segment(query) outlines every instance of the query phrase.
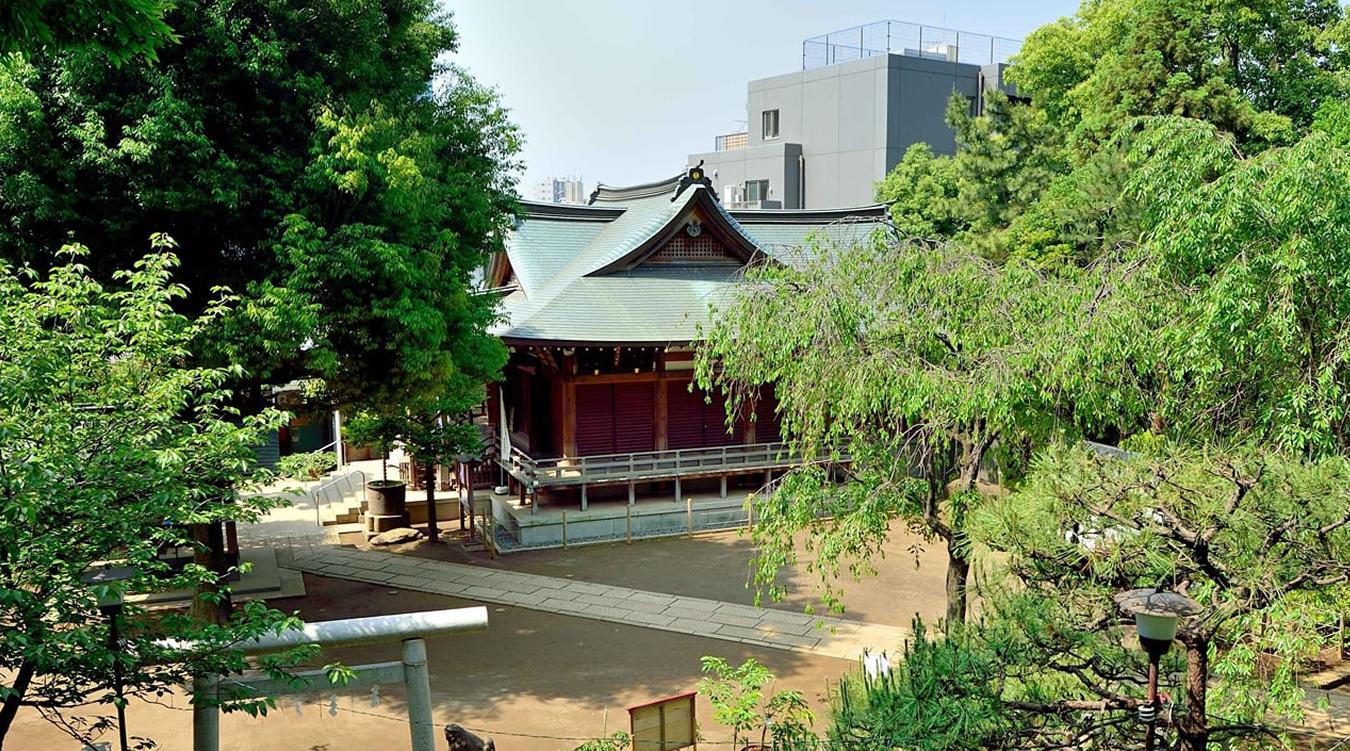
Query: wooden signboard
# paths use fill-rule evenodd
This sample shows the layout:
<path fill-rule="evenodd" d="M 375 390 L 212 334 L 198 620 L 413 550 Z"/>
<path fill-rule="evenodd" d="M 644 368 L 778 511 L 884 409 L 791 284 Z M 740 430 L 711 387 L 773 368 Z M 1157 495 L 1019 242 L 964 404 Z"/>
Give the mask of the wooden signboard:
<path fill-rule="evenodd" d="M 689 692 L 629 708 L 633 751 L 674 751 L 687 748 L 696 748 L 695 692 Z"/>

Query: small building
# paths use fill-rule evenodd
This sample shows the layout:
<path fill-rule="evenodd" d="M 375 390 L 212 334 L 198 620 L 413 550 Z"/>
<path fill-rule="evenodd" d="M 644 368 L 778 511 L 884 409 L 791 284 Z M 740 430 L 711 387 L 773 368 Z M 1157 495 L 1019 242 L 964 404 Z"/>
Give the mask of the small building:
<path fill-rule="evenodd" d="M 803 40 L 801 70 L 748 82 L 746 101 L 747 131 L 716 136 L 714 151 L 689 156 L 689 164 L 702 162 L 727 208 L 816 208 L 858 205 L 873 200 L 874 186 L 897 164 L 911 145 L 926 142 L 936 154 L 953 154 L 956 142 L 944 114 L 954 92 L 967 99 L 973 112 L 983 112 L 985 94 L 992 89 L 1015 93 L 1003 80 L 1007 60 L 1021 46 L 1014 40 L 895 21 L 880 21 Z"/>
<path fill-rule="evenodd" d="M 503 322 L 494 330 L 512 351 L 502 382 L 491 387 L 487 413 L 498 465 L 511 487 L 510 508 L 494 509 L 502 523 L 519 527 L 540 510 L 572 508 L 574 525 L 586 519 L 578 514 L 602 499 L 623 521 L 624 507 L 645 498 L 662 499 L 665 512 L 693 492 L 726 499 L 729 485 L 761 486 L 767 476 L 796 462 L 782 447 L 773 389 L 767 387 L 751 411 L 728 419 L 724 398 L 693 387 L 693 346 L 713 307 L 732 293 L 748 263 L 792 263 L 820 244 L 861 242 L 886 226 L 884 207 L 875 205 L 828 211 L 741 211 L 724 208 L 704 171 L 697 167 L 671 180 L 625 188 L 599 186 L 585 207 L 526 202 L 524 216 L 486 272 L 486 285 L 502 294 Z M 692 511 L 678 504 L 680 523 L 696 524 Z M 589 536 L 624 536 L 610 524 L 610 534 L 596 527 Z M 721 505 L 738 513 L 740 499 Z"/>

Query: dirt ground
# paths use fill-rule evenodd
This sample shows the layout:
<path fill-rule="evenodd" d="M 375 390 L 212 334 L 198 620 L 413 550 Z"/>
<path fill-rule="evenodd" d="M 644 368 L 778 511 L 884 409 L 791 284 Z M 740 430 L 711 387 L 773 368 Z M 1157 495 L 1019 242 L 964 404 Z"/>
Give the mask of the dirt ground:
<path fill-rule="evenodd" d="M 502 606 L 489 606 L 489 630 L 485 633 L 427 641 L 437 725 L 455 722 L 493 736 L 500 750 L 549 751 L 574 748 L 581 738 L 627 728 L 626 706 L 693 689 L 699 677 L 699 658 L 718 654 L 737 664 L 752 655 L 778 675 L 777 687 L 803 690 L 821 715 L 826 716 L 826 684 L 853 667 L 845 661 L 768 649 L 753 649 L 738 644 Z M 221 722 L 222 751 L 393 751 L 410 748 L 402 689 L 382 686 L 380 706 L 371 707 L 369 691 L 338 691 L 338 713 L 329 715 L 330 694 L 304 695 L 299 715 L 289 698 L 267 719 L 227 714 Z M 457 607 L 476 604 L 452 598 L 306 575 L 307 597 L 276 603 L 284 609 L 295 608 L 309 621 Z M 191 717 L 186 700 L 178 695 L 166 706 L 132 703 L 127 722 L 130 733 L 152 736 L 166 749 L 191 748 Z M 24 751 L 78 749 L 76 744 L 26 710 L 18 719 L 9 747 Z M 324 658 L 350 665 L 399 659 L 398 644 L 327 650 Z M 711 722 L 711 709 L 703 702 L 698 709 L 703 731 L 708 740 L 728 740 L 726 732 Z"/>
<path fill-rule="evenodd" d="M 856 666 L 846 661 L 489 604 L 490 627 L 486 633 L 428 640 L 436 724 L 455 722 L 494 738 L 501 751 L 555 751 L 575 748 L 584 739 L 627 727 L 626 706 L 693 689 L 699 679 L 699 657 L 718 654 L 737 664 L 752 655 L 779 676 L 775 689 L 799 689 L 810 699 L 822 725 L 828 718 L 828 687 Z M 716 535 L 523 554 L 493 559 L 449 545 L 419 545 L 407 552 L 543 574 L 746 603 L 754 596 L 744 585 L 751 546 L 732 532 Z M 369 690 L 304 694 L 298 714 L 293 699 L 284 697 L 270 717 L 224 716 L 220 747 L 225 751 L 397 751 L 410 748 L 402 688 L 382 686 L 379 706 L 371 706 Z M 844 586 L 849 618 L 905 626 L 914 614 L 936 619 L 943 607 L 941 551 L 920 553 L 921 568 L 914 570 L 913 538 L 896 529 L 877 577 Z M 452 598 L 306 574 L 307 596 L 272 603 L 311 621 L 428 610 L 478 604 Z M 133 702 L 127 724 L 132 734 L 154 737 L 163 749 L 191 749 L 191 716 L 186 699 L 179 694 L 160 705 Z M 21 751 L 76 751 L 80 746 L 26 709 L 18 718 L 7 747 Z M 350 665 L 399 659 L 398 644 L 331 650 L 323 657 Z M 798 609 L 811 599 L 810 579 L 800 572 L 788 578 L 790 598 L 774 607 Z M 711 708 L 701 700 L 697 711 L 706 741 L 728 741 L 729 733 L 711 720 Z M 330 714 L 330 696 L 337 695 L 336 714 Z"/>
<path fill-rule="evenodd" d="M 749 584 L 752 547 L 748 536 L 731 531 L 696 536 L 636 541 L 631 546 L 621 542 L 553 550 L 522 552 L 490 559 L 486 552 L 465 552 L 459 544 L 434 545 L 419 543 L 398 551 L 413 555 L 586 581 L 753 605 L 755 592 Z M 849 577 L 838 583 L 844 592 L 845 618 L 908 627 L 917 615 L 932 624 L 945 612 L 945 550 L 939 545 L 928 545 L 898 522 L 894 524 L 877 563 L 878 573 L 856 582 Z M 799 566 L 781 579 L 789 593 L 782 602 L 763 601 L 763 606 L 800 612 L 809 604 L 819 605 L 815 576 L 806 571 L 812 558 L 799 549 Z M 455 520 L 442 525 L 453 542 L 463 538 Z M 352 535 L 343 541 L 363 546 L 361 535 Z"/>
<path fill-rule="evenodd" d="M 855 666 L 845 661 L 491 604 L 488 633 L 429 640 L 428 645 L 437 724 L 455 722 L 493 737 L 501 750 L 548 751 L 573 748 L 584 738 L 628 727 L 625 707 L 696 688 L 702 655 L 721 655 L 736 664 L 752 655 L 778 675 L 777 688 L 803 690 L 824 722 L 828 715 L 828 686 Z M 568 578 L 746 603 L 752 602 L 754 593 L 745 587 L 751 544 L 733 532 L 713 535 L 522 554 L 495 559 L 451 545 L 418 545 L 410 553 Z M 304 695 L 299 714 L 289 698 L 268 718 L 225 715 L 220 746 L 225 751 L 324 751 L 406 749 L 409 743 L 401 688 L 382 686 L 380 706 L 371 707 L 369 691 L 338 691 L 337 714 L 329 714 L 330 694 Z M 941 553 L 923 555 L 923 568 L 915 570 L 910 538 L 901 533 L 888 546 L 880 577 L 846 586 L 847 617 L 906 626 L 915 613 L 933 619 L 943 611 Z M 307 596 L 272 603 L 312 621 L 476 605 L 454 598 L 306 575 Z M 175 696 L 164 706 L 136 702 L 129 709 L 128 726 L 132 733 L 154 737 L 166 750 L 191 747 L 191 717 L 185 697 Z M 11 739 L 16 749 L 77 749 L 77 745 L 31 713 L 21 713 Z M 329 650 L 324 659 L 356 664 L 399 659 L 398 644 Z M 811 599 L 809 580 L 799 574 L 789 578 L 790 599 L 773 607 L 799 609 Z M 729 732 L 711 722 L 711 708 L 701 701 L 698 708 L 702 731 L 708 741 L 729 741 Z"/>

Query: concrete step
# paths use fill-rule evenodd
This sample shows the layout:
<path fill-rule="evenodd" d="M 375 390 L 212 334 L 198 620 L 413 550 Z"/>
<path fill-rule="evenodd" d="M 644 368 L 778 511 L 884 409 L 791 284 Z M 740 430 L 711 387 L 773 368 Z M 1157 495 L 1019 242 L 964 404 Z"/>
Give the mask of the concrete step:
<path fill-rule="evenodd" d="M 363 499 L 349 497 L 345 497 L 340 500 L 329 502 L 321 502 L 320 517 L 324 526 L 354 523 L 359 523 L 364 506 Z"/>

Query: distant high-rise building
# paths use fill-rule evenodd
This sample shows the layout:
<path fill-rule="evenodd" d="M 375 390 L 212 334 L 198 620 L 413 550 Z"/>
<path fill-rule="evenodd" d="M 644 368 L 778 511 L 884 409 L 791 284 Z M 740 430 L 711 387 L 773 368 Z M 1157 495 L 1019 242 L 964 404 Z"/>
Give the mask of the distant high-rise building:
<path fill-rule="evenodd" d="M 538 185 L 536 191 L 536 200 L 544 202 L 579 205 L 585 204 L 587 200 L 583 182 L 580 177 L 569 177 L 565 178 L 551 178 L 541 181 Z"/>

